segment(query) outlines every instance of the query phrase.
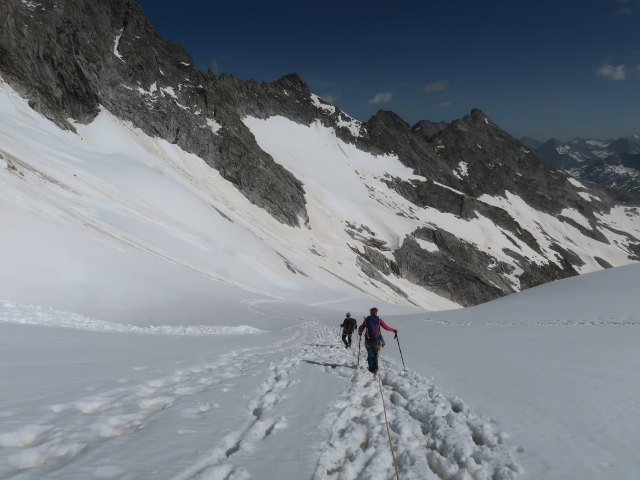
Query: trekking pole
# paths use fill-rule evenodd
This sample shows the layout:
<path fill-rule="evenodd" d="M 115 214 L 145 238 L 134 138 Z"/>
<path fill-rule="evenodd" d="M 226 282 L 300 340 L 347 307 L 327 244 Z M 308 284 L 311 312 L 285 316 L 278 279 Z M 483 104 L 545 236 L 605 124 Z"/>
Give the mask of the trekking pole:
<path fill-rule="evenodd" d="M 359 334 L 358 350 L 358 354 L 357 369 L 359 369 L 360 363 L 359 365 L 360 354 L 361 346 L 360 348 L 362 335 Z"/>
<path fill-rule="evenodd" d="M 397 341 L 401 357 L 403 365 L 404 370 L 406 370 L 406 368 L 403 357 L 399 341 L 397 333 L 397 330 L 395 333 L 395 338 Z"/>

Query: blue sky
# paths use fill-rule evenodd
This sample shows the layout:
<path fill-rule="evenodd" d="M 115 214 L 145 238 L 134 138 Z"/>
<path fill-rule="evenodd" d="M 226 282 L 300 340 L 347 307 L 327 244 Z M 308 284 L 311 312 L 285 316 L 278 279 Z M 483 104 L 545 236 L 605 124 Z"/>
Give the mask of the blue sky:
<path fill-rule="evenodd" d="M 265 2 L 243 1 L 210 2 L 202 0 L 138 0 L 162 37 L 185 46 L 199 68 L 229 73 L 241 78 L 271 81 L 287 73 L 298 72 L 314 92 L 330 100 L 352 116 L 365 121 L 380 108 L 393 110 L 411 124 L 423 118 L 435 121 L 456 119 L 477 106 L 514 136 L 528 135 L 540 139 L 582 136 L 606 138 L 640 133 L 640 0 L 533 1 L 384 1 L 276 1 Z"/>

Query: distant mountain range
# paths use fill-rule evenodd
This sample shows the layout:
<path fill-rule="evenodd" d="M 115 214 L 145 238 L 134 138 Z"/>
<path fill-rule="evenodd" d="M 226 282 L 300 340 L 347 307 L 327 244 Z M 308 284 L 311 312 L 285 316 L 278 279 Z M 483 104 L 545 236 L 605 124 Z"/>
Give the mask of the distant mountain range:
<path fill-rule="evenodd" d="M 566 171 L 576 178 L 600 184 L 612 188 L 630 192 L 640 192 L 640 134 L 607 140 L 576 138 L 568 142 L 563 142 L 554 138 L 543 143 L 530 137 L 521 137 L 520 142 L 553 165 Z"/>

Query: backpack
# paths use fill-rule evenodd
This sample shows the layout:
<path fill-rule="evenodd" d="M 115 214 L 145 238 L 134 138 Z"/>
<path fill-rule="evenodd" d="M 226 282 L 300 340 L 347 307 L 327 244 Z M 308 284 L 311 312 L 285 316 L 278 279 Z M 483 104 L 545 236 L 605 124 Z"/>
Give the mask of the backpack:
<path fill-rule="evenodd" d="M 344 320 L 342 325 L 341 326 L 347 334 L 352 334 L 354 330 L 356 330 L 358 326 L 356 321 L 353 317 L 349 317 Z"/>
<path fill-rule="evenodd" d="M 370 342 L 376 343 L 382 340 L 382 337 L 380 329 L 380 318 L 376 315 L 371 315 L 365 318 L 366 328 L 366 337 Z"/>

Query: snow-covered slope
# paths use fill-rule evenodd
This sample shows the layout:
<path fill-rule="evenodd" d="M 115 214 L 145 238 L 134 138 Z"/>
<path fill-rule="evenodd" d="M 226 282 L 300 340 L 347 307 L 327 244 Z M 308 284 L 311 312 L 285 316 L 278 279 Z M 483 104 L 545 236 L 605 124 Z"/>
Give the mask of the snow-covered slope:
<path fill-rule="evenodd" d="M 629 265 L 547 284 L 475 307 L 395 319 L 394 326 L 400 330 L 403 352 L 407 365 L 425 375 L 430 376 L 447 391 L 453 392 L 494 418 L 510 435 L 510 441 L 522 446 L 521 463 L 530 479 L 635 479 L 640 468 L 636 446 L 640 424 L 640 406 L 637 401 L 640 385 L 637 380 L 640 363 L 638 344 L 640 340 L 640 301 L 637 294 L 640 265 Z M 398 354 L 391 349 L 390 354 L 397 358 Z"/>
<path fill-rule="evenodd" d="M 337 137 L 335 130 L 318 122 L 307 126 L 279 116 L 263 119 L 247 116 L 244 121 L 263 150 L 304 184 L 307 218 L 302 229 L 282 223 L 249 201 L 246 196 L 197 157 L 159 138 L 152 138 L 104 110 L 88 125 L 76 124 L 77 133 L 62 130 L 29 108 L 26 101 L 4 83 L 0 83 L 1 219 L 9 227 L 0 240 L 3 251 L 0 285 L 5 300 L 48 305 L 108 320 L 132 320 L 162 316 L 167 323 L 183 315 L 196 319 L 208 316 L 212 309 L 224 309 L 228 299 L 243 299 L 248 294 L 318 303 L 340 291 L 344 297 L 370 298 L 433 309 L 455 307 L 435 282 L 435 288 L 418 286 L 412 276 L 422 257 L 450 258 L 452 241 L 473 247 L 487 263 L 486 276 L 512 290 L 521 289 L 522 258 L 539 268 L 565 268 L 558 254 L 558 244 L 574 253 L 576 271 L 583 273 L 629 262 L 630 234 L 640 238 L 636 209 L 623 207 L 589 218 L 568 207 L 556 217 L 537 210 L 522 198 L 507 192 L 506 197 L 484 195 L 478 199 L 473 216 L 461 216 L 429 206 L 419 207 L 393 186 L 395 182 L 426 182 L 391 154 L 373 155 Z M 490 208 L 510 216 L 528 235 L 513 237 L 505 225 L 492 222 Z M 426 235 L 424 226 L 451 236 L 447 239 Z M 467 195 L 435 186 L 463 199 Z M 596 221 L 599 237 L 589 232 Z M 576 181 L 575 189 L 589 191 Z"/>
<path fill-rule="evenodd" d="M 2 250 L 0 288 L 4 299 L 48 305 L 108 319 L 135 321 L 141 316 L 173 322 L 184 316 L 196 321 L 249 294 L 316 302 L 339 293 L 345 297 L 374 297 L 399 302 L 408 302 L 387 285 L 368 279 L 356 264 L 357 256 L 349 248 L 345 229 L 323 228 L 323 217 L 311 229 L 286 226 L 252 204 L 234 187 L 200 159 L 163 140 L 151 138 L 104 111 L 89 125 L 77 125 L 78 134 L 62 130 L 35 112 L 5 84 L 0 84 L 0 179 L 2 183 L 0 217 L 8 227 L 0 240 Z M 397 277 L 396 284 L 411 295 L 411 303 L 428 308 L 449 308 L 455 304 Z M 366 165 L 374 157 L 360 152 L 360 170 L 370 176 L 380 173 L 393 159 L 378 158 L 378 166 Z M 331 203 L 324 215 L 330 216 L 340 209 L 335 196 L 347 189 L 343 183 L 324 193 L 323 199 Z M 367 218 L 369 204 L 355 205 L 347 218 Z M 374 228 L 387 225 L 393 214 L 383 210 Z M 395 160 L 397 170 L 408 170 Z"/>
<path fill-rule="evenodd" d="M 244 329 L 198 328 L 140 328 L 104 322 L 43 307 L 0 302 L 0 381 L 4 388 L 0 403 L 0 477 L 20 480 L 116 478 L 205 479 L 292 478 L 371 480 L 394 478 L 379 384 L 362 367 L 357 370 L 358 350 L 341 347 L 337 328 L 345 310 L 253 297 L 210 321 L 247 325 Z M 383 318 L 398 330 L 407 371 L 403 371 L 396 342 L 389 336 L 383 352 L 380 377 L 400 479 L 461 478 L 591 480 L 606 478 L 634 480 L 640 467 L 635 447 L 640 421 L 637 374 L 640 364 L 636 346 L 640 340 L 640 305 L 635 291 L 640 275 L 638 264 L 555 282 L 476 307 L 436 313 L 397 315 L 393 307 L 380 305 Z M 366 310 L 338 296 L 334 300 L 358 316 Z"/>

